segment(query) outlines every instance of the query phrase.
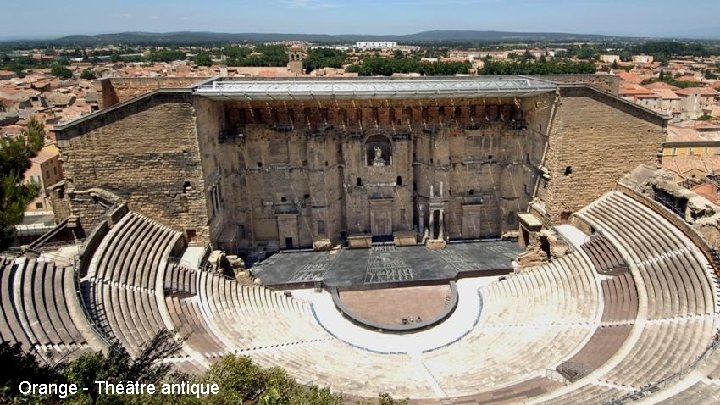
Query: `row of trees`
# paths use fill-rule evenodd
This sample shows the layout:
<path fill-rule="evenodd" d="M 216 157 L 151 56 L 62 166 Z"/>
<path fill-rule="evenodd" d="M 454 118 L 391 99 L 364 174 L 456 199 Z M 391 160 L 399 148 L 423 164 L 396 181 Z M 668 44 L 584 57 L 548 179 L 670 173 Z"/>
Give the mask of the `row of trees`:
<path fill-rule="evenodd" d="M 343 51 L 331 48 L 316 48 L 314 49 L 310 49 L 303 63 L 306 72 L 308 73 L 316 69 L 327 68 L 341 68 L 346 62 L 347 58 L 347 54 Z"/>
<path fill-rule="evenodd" d="M 567 60 L 557 60 L 547 61 L 542 59 L 537 61 L 524 60 L 517 62 L 509 62 L 486 60 L 484 66 L 479 74 L 488 75 L 538 75 L 561 74 L 591 74 L 595 73 L 596 69 L 594 64 L 589 62 L 575 62 Z"/>
<path fill-rule="evenodd" d="M 24 184 L 24 173 L 30 166 L 30 159 L 38 154 L 44 145 L 45 135 L 43 125 L 33 117 L 29 121 L 26 129 L 16 138 L 6 137 L 0 138 L 0 252 L 6 249 L 13 244 L 15 236 L 14 226 L 22 221 L 26 207 L 37 195 L 39 189 L 34 183 Z"/>
<path fill-rule="evenodd" d="M 280 45 L 258 45 L 253 49 L 246 47 L 230 46 L 222 48 L 220 53 L 226 57 L 226 64 L 230 66 L 253 66 L 276 67 L 285 66 L 289 61 L 285 46 Z"/>
<path fill-rule="evenodd" d="M 25 76 L 24 71 L 30 69 L 44 69 L 56 67 L 64 67 L 70 64 L 69 63 L 68 59 L 63 57 L 58 58 L 53 62 L 41 59 L 35 59 L 25 56 L 24 57 L 12 58 L 6 54 L 2 54 L 0 57 L 0 70 L 9 70 L 14 72 L 21 78 Z"/>
<path fill-rule="evenodd" d="M 632 53 L 641 53 L 653 55 L 657 55 L 674 56 L 678 55 L 685 56 L 697 56 L 706 57 L 720 54 L 720 49 L 716 46 L 713 47 L 697 42 L 663 41 L 651 41 L 637 44 L 630 44 L 628 47 Z"/>
<path fill-rule="evenodd" d="M 390 76 L 394 73 L 417 73 L 427 76 L 468 74 L 472 66 L 469 62 L 424 62 L 409 58 L 398 59 L 394 58 L 371 57 L 363 59 L 362 64 L 354 64 L 348 67 L 347 72 L 356 73 L 361 76 Z"/>
<path fill-rule="evenodd" d="M 161 362 L 163 358 L 173 356 L 181 349 L 181 343 L 173 339 L 171 332 L 161 331 L 146 346 L 137 358 L 132 358 L 118 342 L 111 344 L 107 355 L 100 353 L 85 354 L 70 363 L 60 362 L 54 366 L 39 364 L 34 357 L 22 351 L 19 344 L 10 345 L 6 342 L 0 343 L 0 393 L 0 402 L 4 403 L 83 404 L 183 404 L 188 405 L 227 404 L 250 404 L 273 405 L 289 404 L 310 405 L 339 405 L 344 403 L 343 398 L 326 388 L 299 384 L 280 368 L 264 369 L 253 363 L 250 358 L 231 355 L 225 357 L 203 375 L 191 376 L 171 372 L 170 364 Z M 160 387 L 164 383 L 177 383 L 186 382 L 218 385 L 218 394 L 205 396 L 162 394 L 159 388 L 153 395 L 101 395 L 94 381 L 107 381 L 113 384 L 123 384 L 136 381 Z M 22 381 L 52 384 L 76 384 L 79 393 L 64 399 L 48 395 L 22 396 L 19 388 Z M 397 401 L 382 393 L 378 398 L 381 405 L 404 405 L 407 401 Z"/>

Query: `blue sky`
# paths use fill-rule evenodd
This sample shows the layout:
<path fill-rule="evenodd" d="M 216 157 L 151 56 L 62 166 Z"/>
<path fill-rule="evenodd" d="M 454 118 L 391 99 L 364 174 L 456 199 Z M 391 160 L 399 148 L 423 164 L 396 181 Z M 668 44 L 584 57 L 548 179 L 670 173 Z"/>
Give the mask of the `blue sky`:
<path fill-rule="evenodd" d="M 184 30 L 224 32 L 264 32 L 334 34 L 406 34 L 435 29 L 448 29 L 565 32 L 599 34 L 655 36 L 712 36 L 720 39 L 720 1 L 634 0 L 427 0 L 269 0 L 265 1 L 235 0 L 124 0 L 120 1 L 54 0 L 0 0 L 0 9 L 5 18 L 0 26 L 0 37 L 59 36 L 73 34 L 92 34 L 131 31 L 163 32 Z"/>

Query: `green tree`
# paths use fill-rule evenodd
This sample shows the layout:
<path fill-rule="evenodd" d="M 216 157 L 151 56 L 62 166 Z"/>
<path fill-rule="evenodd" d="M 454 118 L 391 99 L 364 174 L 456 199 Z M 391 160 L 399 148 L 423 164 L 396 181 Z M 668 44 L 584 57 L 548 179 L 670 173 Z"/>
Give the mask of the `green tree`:
<path fill-rule="evenodd" d="M 164 62 L 168 63 L 177 60 L 185 60 L 186 56 L 185 52 L 175 49 L 165 49 L 157 51 L 153 50 L 144 59 L 149 62 Z M 127 61 L 126 58 L 123 58 L 124 61 Z"/>
<path fill-rule="evenodd" d="M 614 59 L 611 65 L 612 70 L 613 69 L 618 69 L 619 67 L 619 63 L 618 65 L 617 59 Z"/>
<path fill-rule="evenodd" d="M 595 73 L 595 65 L 590 62 L 575 62 L 567 60 L 554 60 L 543 63 L 539 61 L 486 61 L 484 66 L 480 73 L 484 75 L 537 75 L 560 74 L 590 74 Z"/>
<path fill-rule="evenodd" d="M 713 119 L 712 118 L 712 116 L 706 113 L 703 114 L 703 115 L 697 118 L 697 120 L 705 121 Z"/>
<path fill-rule="evenodd" d="M 93 80 L 97 79 L 96 75 L 90 70 L 88 69 L 86 69 L 82 71 L 80 75 L 80 78 L 86 80 Z"/>
<path fill-rule="evenodd" d="M 69 364 L 65 372 L 68 381 L 77 384 L 80 389 L 89 388 L 84 392 L 93 404 L 97 403 L 99 395 L 95 381 L 104 380 L 114 383 L 129 381 L 140 381 L 146 383 L 159 384 L 169 373 L 171 365 L 167 363 L 162 363 L 161 360 L 174 355 L 181 349 L 182 343 L 175 340 L 172 333 L 167 330 L 161 330 L 144 347 L 140 354 L 133 359 L 118 341 L 113 342 L 109 347 L 107 357 L 101 353 L 86 354 Z"/>
<path fill-rule="evenodd" d="M 583 44 L 577 51 L 575 54 L 578 58 L 583 59 L 590 60 L 594 58 L 598 53 L 594 48 L 588 45 Z"/>
<path fill-rule="evenodd" d="M 201 66 L 212 66 L 213 62 L 209 54 L 208 54 L 204 52 L 199 52 L 195 57 L 194 61 L 196 65 Z"/>
<path fill-rule="evenodd" d="M 469 62 L 421 62 L 417 60 L 408 58 L 401 59 L 374 57 L 363 58 L 362 64 L 356 64 L 348 67 L 348 71 L 352 73 L 357 73 L 361 76 L 389 76 L 395 73 L 418 73 L 425 76 L 450 75 L 467 74 L 472 66 Z"/>
<path fill-rule="evenodd" d="M 72 78 L 73 76 L 72 72 L 67 68 L 64 66 L 60 64 L 54 64 L 51 68 L 51 73 L 52 75 L 64 80 Z"/>
<path fill-rule="evenodd" d="M 404 405 L 408 403 L 408 399 L 399 400 L 393 399 L 389 394 L 385 393 L 381 393 L 380 395 L 379 393 L 379 405 Z"/>
<path fill-rule="evenodd" d="M 328 67 L 333 68 L 340 68 L 346 61 L 347 56 L 345 52 L 331 48 L 316 48 L 310 50 L 303 63 L 305 69 L 308 73 L 314 70 Z"/>
<path fill-rule="evenodd" d="M 39 364 L 34 356 L 28 353 L 22 351 L 20 343 L 11 344 L 7 342 L 0 342 L 0 364 L 4 365 L 0 369 L 0 403 L 12 403 L 14 398 L 20 397 L 19 386 L 22 381 L 56 383 L 62 382 L 64 380 L 60 372 L 64 364 L 60 363 L 54 366 L 50 366 Z M 46 403 L 50 403 L 53 399 L 49 397 L 38 397 L 32 398 L 24 398 L 25 402 Z"/>
<path fill-rule="evenodd" d="M 264 405 L 287 404 L 334 405 L 342 403 L 342 397 L 331 393 L 328 388 L 321 388 L 311 385 L 306 386 L 298 383 L 294 380 L 283 370 L 279 368 L 264 369 L 254 364 L 249 357 L 229 355 L 211 367 L 210 371 L 205 375 L 202 382 L 209 384 L 217 383 L 220 389 L 218 394 L 206 399 L 212 404 L 245 403 L 256 403 Z"/>
<path fill-rule="evenodd" d="M 33 183 L 23 184 L 24 173 L 30 166 L 30 158 L 34 157 L 44 145 L 45 133 L 41 123 L 32 116 L 27 127 L 16 139 L 8 137 L 0 139 L 0 252 L 6 249 L 13 243 L 15 235 L 14 226 L 22 221 L 27 204 L 37 195 L 38 187 Z"/>

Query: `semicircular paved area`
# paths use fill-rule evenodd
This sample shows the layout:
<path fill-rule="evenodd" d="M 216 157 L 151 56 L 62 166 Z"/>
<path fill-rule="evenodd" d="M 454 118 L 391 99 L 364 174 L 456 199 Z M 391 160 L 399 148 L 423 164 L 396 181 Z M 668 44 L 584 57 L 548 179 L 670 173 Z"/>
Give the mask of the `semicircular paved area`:
<path fill-rule="evenodd" d="M 331 296 L 326 290 L 318 293 L 313 290 L 294 290 L 292 295 L 311 303 L 313 314 L 318 323 L 329 333 L 335 337 L 353 346 L 371 351 L 385 353 L 417 353 L 430 350 L 447 345 L 459 339 L 471 331 L 478 321 L 481 312 L 482 300 L 480 294 L 480 288 L 483 284 L 487 284 L 487 279 L 462 279 L 457 282 L 458 302 L 456 309 L 446 320 L 429 329 L 401 334 L 391 334 L 375 331 L 358 325 L 347 318 L 336 308 Z"/>

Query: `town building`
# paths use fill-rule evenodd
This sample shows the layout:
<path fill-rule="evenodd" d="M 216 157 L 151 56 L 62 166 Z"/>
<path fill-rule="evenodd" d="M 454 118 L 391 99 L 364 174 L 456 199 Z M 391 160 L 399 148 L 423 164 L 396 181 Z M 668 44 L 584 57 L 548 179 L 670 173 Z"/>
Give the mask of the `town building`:
<path fill-rule="evenodd" d="M 47 188 L 57 183 L 63 179 L 63 173 L 62 164 L 60 158 L 59 150 L 55 144 L 48 144 L 41 149 L 36 156 L 30 159 L 31 165 L 29 169 L 25 172 L 25 182 L 30 183 L 35 183 L 38 187 L 38 196 L 32 201 L 28 207 L 28 211 L 48 211 L 52 212 L 52 206 L 47 192 Z"/>
<path fill-rule="evenodd" d="M 397 42 L 389 41 L 359 41 L 355 43 L 357 48 L 366 49 L 391 49 L 397 47 Z"/>

